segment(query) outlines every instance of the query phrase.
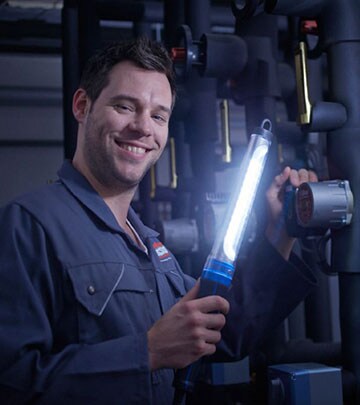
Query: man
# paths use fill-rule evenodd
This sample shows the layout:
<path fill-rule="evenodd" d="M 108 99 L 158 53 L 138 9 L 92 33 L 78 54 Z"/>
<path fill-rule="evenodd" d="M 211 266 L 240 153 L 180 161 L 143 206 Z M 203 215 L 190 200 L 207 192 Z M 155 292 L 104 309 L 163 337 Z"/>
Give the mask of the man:
<path fill-rule="evenodd" d="M 284 318 L 304 296 L 314 281 L 309 270 L 299 263 L 299 269 L 287 262 L 293 242 L 283 231 L 279 233 L 276 224 L 282 208 L 277 196 L 282 185 L 290 177 L 295 186 L 313 176 L 304 170 L 298 172 L 287 169 L 275 179 L 268 193 L 273 218 L 266 234 L 275 249 L 264 239 L 260 244 L 266 258 L 255 262 L 245 277 L 240 271 L 227 300 L 218 295 L 197 299 L 198 283 L 182 272 L 173 256 L 163 246 L 161 255 L 156 254 L 160 243 L 155 232 L 144 226 L 129 205 L 140 181 L 161 155 L 167 141 L 168 125 L 175 98 L 175 89 L 171 63 L 166 53 L 159 45 L 142 39 L 108 47 L 89 61 L 73 100 L 73 111 L 79 125 L 76 151 L 72 162 L 66 161 L 59 172 L 58 182 L 16 199 L 0 211 L 0 297 L 0 399 L 0 403 L 63 404 L 170 404 L 173 396 L 172 382 L 175 368 L 182 368 L 204 356 L 216 353 L 217 358 L 240 357 L 253 348 L 269 330 Z M 277 282 L 269 285 L 271 278 Z"/>

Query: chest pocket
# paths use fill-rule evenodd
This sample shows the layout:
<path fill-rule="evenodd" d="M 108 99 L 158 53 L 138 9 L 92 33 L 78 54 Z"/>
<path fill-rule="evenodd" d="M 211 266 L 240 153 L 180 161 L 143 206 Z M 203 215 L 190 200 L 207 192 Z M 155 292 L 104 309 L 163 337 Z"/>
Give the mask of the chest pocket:
<path fill-rule="evenodd" d="M 76 301 L 79 341 L 93 343 L 143 331 L 147 329 L 154 319 L 159 317 L 159 304 L 154 291 L 138 269 L 123 263 L 110 263 L 89 263 L 69 268 L 68 272 L 73 288 Z"/>
<path fill-rule="evenodd" d="M 97 316 L 101 316 L 115 289 L 116 289 L 124 275 L 125 271 L 125 265 L 123 264 L 112 263 L 108 264 L 104 263 L 94 263 L 73 267 L 68 269 L 68 273 L 72 282 L 76 299 L 92 314 Z"/>
<path fill-rule="evenodd" d="M 178 272 L 174 269 L 169 270 L 165 272 L 161 272 L 157 271 L 156 274 L 158 284 L 160 292 L 160 298 L 162 306 L 163 312 L 165 312 L 176 302 L 180 299 L 186 294 L 186 290 L 183 279 Z"/>

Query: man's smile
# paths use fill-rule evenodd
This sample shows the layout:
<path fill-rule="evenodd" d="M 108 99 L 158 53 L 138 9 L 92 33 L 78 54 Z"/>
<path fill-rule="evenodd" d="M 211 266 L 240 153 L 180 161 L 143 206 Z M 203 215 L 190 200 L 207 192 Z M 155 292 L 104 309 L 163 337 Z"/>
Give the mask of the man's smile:
<path fill-rule="evenodd" d="M 145 148 L 131 145 L 129 144 L 123 143 L 116 141 L 115 141 L 116 143 L 120 148 L 125 150 L 139 155 L 143 155 L 145 154 L 147 150 Z"/>

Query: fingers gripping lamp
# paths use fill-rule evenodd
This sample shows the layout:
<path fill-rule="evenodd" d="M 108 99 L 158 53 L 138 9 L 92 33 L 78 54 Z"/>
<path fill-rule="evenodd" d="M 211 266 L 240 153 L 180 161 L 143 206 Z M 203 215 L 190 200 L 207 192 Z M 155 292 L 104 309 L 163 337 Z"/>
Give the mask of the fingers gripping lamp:
<path fill-rule="evenodd" d="M 256 194 L 264 169 L 270 149 L 272 137 L 270 120 L 265 119 L 259 128 L 255 129 L 250 138 L 246 152 L 239 170 L 239 176 L 237 186 L 233 191 L 227 209 L 227 213 L 216 237 L 211 251 L 208 256 L 200 278 L 200 290 L 199 297 L 210 295 L 222 295 L 227 291 L 231 284 L 235 269 L 235 263 L 238 252 L 243 241 L 248 222 L 252 209 Z M 177 372 L 174 383 L 176 390 L 174 404 L 181 404 L 184 393 L 193 389 L 195 380 L 198 370 L 199 361 Z"/>

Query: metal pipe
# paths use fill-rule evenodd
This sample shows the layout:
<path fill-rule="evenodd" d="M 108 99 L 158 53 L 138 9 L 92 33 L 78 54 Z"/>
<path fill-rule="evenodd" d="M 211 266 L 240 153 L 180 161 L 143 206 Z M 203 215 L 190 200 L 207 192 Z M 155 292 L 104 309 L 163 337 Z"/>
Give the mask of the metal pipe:
<path fill-rule="evenodd" d="M 62 26 L 63 24 L 62 37 L 63 44 L 62 52 L 63 100 L 64 139 L 64 152 L 65 158 L 71 158 L 75 150 L 76 140 L 75 136 L 77 129 L 77 124 L 72 113 L 72 97 L 78 83 L 80 73 L 78 48 L 79 46 L 78 7 L 76 2 L 69 0 L 65 0 L 62 12 Z"/>

